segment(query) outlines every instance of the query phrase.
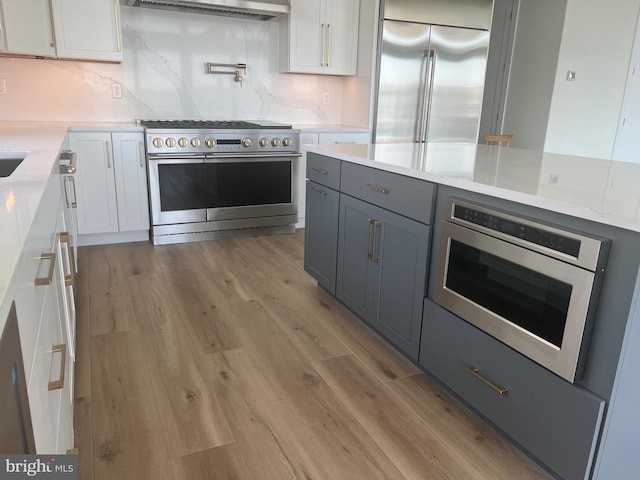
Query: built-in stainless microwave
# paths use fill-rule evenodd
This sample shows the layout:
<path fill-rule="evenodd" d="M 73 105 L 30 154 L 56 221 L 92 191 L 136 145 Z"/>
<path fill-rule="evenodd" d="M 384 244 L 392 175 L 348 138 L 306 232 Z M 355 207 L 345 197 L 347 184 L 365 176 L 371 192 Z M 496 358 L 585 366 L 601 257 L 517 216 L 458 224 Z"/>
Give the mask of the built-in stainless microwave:
<path fill-rule="evenodd" d="M 572 383 L 581 377 L 598 296 L 611 242 L 606 239 L 569 230 L 466 201 L 448 197 L 445 202 L 440 232 L 434 301 L 440 305 Z"/>

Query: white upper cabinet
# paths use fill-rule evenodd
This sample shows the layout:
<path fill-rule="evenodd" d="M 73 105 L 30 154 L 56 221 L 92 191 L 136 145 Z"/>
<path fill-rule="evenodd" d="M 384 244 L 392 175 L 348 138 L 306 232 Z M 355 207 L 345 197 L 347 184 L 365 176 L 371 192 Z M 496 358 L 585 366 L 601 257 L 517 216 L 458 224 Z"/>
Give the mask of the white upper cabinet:
<path fill-rule="evenodd" d="M 119 0 L 51 0 L 54 26 L 55 27 L 57 56 L 63 58 L 71 58 L 112 61 L 123 61 L 119 14 Z"/>
<path fill-rule="evenodd" d="M 11 53 L 51 57 L 56 55 L 55 44 L 55 39 L 52 25 L 50 4 L 49 0 L 0 0 L 1 14 L 3 18 L 2 33 L 2 39 L 0 39 L 0 49 L 4 43 L 4 50 Z"/>
<path fill-rule="evenodd" d="M 357 70 L 357 53 L 359 10 L 359 0 L 291 0 L 291 13 L 280 20 L 280 72 L 337 75 L 355 75 Z"/>
<path fill-rule="evenodd" d="M 119 16 L 119 0 L 0 0 L 0 50 L 10 54 L 29 55 L 75 59 L 111 61 L 121 62 L 123 58 Z"/>

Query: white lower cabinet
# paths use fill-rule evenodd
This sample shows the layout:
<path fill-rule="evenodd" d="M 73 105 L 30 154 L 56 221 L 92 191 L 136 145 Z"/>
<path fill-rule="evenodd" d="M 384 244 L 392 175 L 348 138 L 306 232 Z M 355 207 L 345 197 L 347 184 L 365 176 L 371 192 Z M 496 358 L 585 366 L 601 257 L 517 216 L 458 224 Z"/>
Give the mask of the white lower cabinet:
<path fill-rule="evenodd" d="M 28 387 L 28 394 L 36 451 L 42 454 L 63 454 L 74 446 L 73 425 L 73 401 L 75 330 L 75 307 L 73 293 L 73 265 L 71 260 L 70 243 L 63 215 L 62 196 L 58 175 L 52 175 L 48 182 L 27 239 L 19 266 L 19 280 L 15 300 L 21 338 L 24 364 Z"/>
<path fill-rule="evenodd" d="M 69 148 L 78 155 L 75 179 L 77 202 L 78 234 L 99 234 L 145 230 L 149 230 L 149 220 L 146 165 L 144 151 L 144 140 L 142 132 L 69 132 Z"/>

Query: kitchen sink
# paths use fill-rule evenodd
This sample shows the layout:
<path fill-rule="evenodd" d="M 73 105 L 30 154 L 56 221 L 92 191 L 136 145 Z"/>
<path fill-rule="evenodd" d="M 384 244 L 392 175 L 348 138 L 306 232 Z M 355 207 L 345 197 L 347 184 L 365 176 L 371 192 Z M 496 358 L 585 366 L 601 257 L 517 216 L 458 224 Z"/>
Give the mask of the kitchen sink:
<path fill-rule="evenodd" d="M 0 178 L 9 177 L 29 154 L 29 152 L 11 151 L 0 151 Z"/>

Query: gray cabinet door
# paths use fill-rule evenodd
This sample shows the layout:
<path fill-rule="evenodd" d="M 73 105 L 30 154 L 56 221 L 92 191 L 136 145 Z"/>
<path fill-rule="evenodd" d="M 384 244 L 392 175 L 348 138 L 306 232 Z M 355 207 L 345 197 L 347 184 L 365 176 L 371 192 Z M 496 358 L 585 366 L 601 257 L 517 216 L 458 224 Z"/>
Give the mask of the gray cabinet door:
<path fill-rule="evenodd" d="M 346 195 L 340 194 L 340 202 L 338 256 L 336 296 L 361 318 L 369 322 L 371 321 L 371 314 L 370 309 L 373 304 L 371 296 L 373 292 L 372 286 L 375 263 L 371 261 L 369 257 L 373 247 L 372 242 L 373 226 L 378 210 L 375 206 Z"/>
<path fill-rule="evenodd" d="M 422 312 L 425 289 L 430 227 L 380 208 L 376 218 L 375 233 L 378 237 L 376 243 L 378 247 L 375 254 L 379 259 L 375 269 L 374 289 L 372 311 L 374 315 L 373 324 L 385 337 L 417 361 L 420 342 L 420 333 L 422 322 Z"/>
<path fill-rule="evenodd" d="M 316 279 L 320 285 L 335 295 L 336 285 L 336 272 L 339 202 L 339 192 L 313 182 L 307 181 L 306 194 L 304 269 Z"/>
<path fill-rule="evenodd" d="M 589 474 L 606 402 L 581 387 L 570 383 L 552 373 L 427 299 L 424 304 L 424 318 L 419 362 L 431 373 L 555 472 L 563 479 L 585 479 Z M 507 390 L 501 394 L 496 391 L 499 387 Z"/>

